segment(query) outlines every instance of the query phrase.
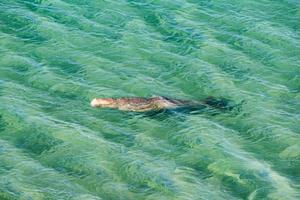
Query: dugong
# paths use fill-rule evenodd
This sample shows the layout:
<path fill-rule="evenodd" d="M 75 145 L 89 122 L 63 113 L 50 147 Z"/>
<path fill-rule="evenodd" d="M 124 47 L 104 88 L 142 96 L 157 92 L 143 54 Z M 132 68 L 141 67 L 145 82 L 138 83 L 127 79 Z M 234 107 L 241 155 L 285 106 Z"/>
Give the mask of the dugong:
<path fill-rule="evenodd" d="M 172 109 L 185 108 L 194 110 L 201 109 L 207 107 L 217 109 L 224 110 L 228 109 L 228 101 L 223 98 L 219 98 L 209 97 L 204 99 L 200 101 L 189 100 L 171 99 L 166 97 L 158 96 L 156 97 L 147 98 L 137 97 L 132 97 L 110 98 L 94 98 L 90 103 L 92 107 L 105 108 L 109 108 L 118 109 L 124 111 L 143 112 L 154 111 L 158 111 L 168 109 Z"/>

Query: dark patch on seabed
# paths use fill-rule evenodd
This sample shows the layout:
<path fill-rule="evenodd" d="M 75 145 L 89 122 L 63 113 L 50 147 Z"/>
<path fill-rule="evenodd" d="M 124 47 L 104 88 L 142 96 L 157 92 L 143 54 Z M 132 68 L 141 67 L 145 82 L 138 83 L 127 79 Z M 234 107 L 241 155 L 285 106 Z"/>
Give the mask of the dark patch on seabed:
<path fill-rule="evenodd" d="M 15 141 L 16 146 L 20 148 L 24 149 L 27 151 L 38 155 L 44 152 L 49 150 L 57 145 L 62 144 L 63 142 L 53 137 L 50 133 L 44 132 L 39 131 L 37 127 L 32 126 L 22 129 L 22 130 L 15 133 L 16 140 Z"/>
<path fill-rule="evenodd" d="M 1 116 L 1 111 L 0 114 L 0 132 L 5 130 L 5 128 L 7 124 L 4 119 L 2 115 Z"/>
<path fill-rule="evenodd" d="M 141 17 L 145 20 L 146 23 L 156 29 L 160 33 L 164 36 L 164 41 L 172 43 L 180 46 L 173 50 L 180 55 L 186 55 L 192 53 L 194 50 L 199 49 L 203 40 L 203 35 L 197 32 L 191 28 L 185 27 L 178 28 L 180 25 L 170 13 L 163 12 L 161 8 L 157 4 L 157 7 L 154 2 L 141 4 L 140 5 L 139 1 L 131 0 L 127 1 L 134 7 L 137 8 L 137 11 Z"/>
<path fill-rule="evenodd" d="M 29 16 L 22 16 L 21 14 L 9 13 L 9 11 L 3 9 L 0 13 L 0 23 L 1 21 L 0 27 L 0 31 L 11 35 L 14 35 L 19 38 L 23 40 L 24 42 L 29 44 L 34 43 L 40 44 L 41 43 L 47 41 L 47 38 L 46 38 L 39 34 L 37 30 L 36 29 L 37 22 L 32 18 L 27 17 Z"/>
<path fill-rule="evenodd" d="M 7 193 L 8 192 L 2 191 L 0 188 L 0 199 L 3 200 L 18 200 L 18 198 L 17 198 L 12 195 Z"/>

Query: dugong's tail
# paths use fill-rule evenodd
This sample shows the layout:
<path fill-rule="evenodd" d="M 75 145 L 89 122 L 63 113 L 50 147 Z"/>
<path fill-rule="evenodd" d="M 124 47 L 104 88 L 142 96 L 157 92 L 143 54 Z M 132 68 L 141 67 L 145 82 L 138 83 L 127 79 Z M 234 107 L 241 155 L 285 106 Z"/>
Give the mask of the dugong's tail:
<path fill-rule="evenodd" d="M 223 98 L 218 98 L 210 96 L 210 97 L 205 98 L 202 102 L 210 107 L 221 110 L 232 110 L 234 106 L 232 104 L 231 106 L 230 100 Z"/>

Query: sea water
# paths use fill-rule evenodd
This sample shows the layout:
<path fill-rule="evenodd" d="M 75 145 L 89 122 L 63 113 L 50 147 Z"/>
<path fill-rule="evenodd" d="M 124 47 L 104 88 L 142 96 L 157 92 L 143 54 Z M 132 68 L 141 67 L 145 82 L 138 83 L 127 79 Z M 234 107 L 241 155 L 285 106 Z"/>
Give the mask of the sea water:
<path fill-rule="evenodd" d="M 0 200 L 120 200 L 165 200 L 270 199 L 283 200 L 300 199 L 300 0 L 0 0 Z M 240 108 L 231 111 L 212 113 L 205 110 L 194 113 L 160 113 L 152 116 L 115 110 L 90 108 L 89 102 L 95 97 L 134 97 L 165 96 L 178 99 L 200 100 L 210 96 L 227 98 Z"/>

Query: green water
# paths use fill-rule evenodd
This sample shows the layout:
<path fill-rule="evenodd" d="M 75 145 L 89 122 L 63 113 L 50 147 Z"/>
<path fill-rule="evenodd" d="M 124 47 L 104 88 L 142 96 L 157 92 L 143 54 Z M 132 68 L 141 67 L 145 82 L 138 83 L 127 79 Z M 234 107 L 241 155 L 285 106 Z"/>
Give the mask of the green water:
<path fill-rule="evenodd" d="M 23 200 L 109 200 L 130 199 L 165 200 L 270 199 L 283 200 L 300 198 L 300 0 L 97 0 L 0 0 L 0 200 L 18 199 Z M 106 109 L 94 109 L 88 104 L 93 97 L 113 97 L 132 96 L 149 97 L 158 95 L 174 98 L 196 100 L 211 96 L 228 98 L 237 104 L 244 102 L 238 111 L 213 114 L 204 111 L 197 114 L 176 113 L 151 116 Z"/>

